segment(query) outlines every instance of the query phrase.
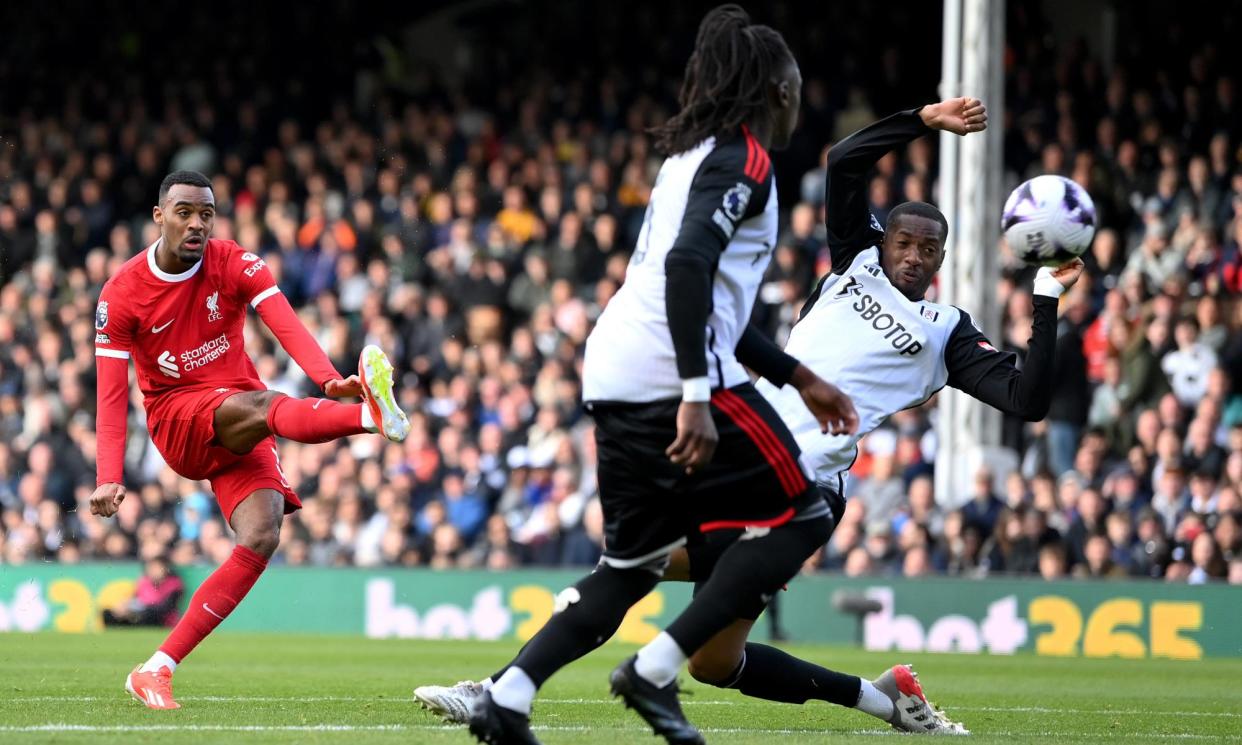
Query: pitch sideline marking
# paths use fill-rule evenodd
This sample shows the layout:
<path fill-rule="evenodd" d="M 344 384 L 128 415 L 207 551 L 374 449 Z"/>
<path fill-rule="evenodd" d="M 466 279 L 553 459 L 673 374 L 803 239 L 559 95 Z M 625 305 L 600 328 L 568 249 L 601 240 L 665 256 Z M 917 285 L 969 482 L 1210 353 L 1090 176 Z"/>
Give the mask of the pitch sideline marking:
<path fill-rule="evenodd" d="M 1219 718 L 1242 718 L 1242 713 L 1225 711 L 1217 712 L 1189 711 L 1153 711 L 1133 709 L 1090 709 L 1026 706 L 1005 707 L 987 706 L 955 706 L 950 706 L 945 710 L 993 713 L 1031 713 L 1132 716 L 1136 715 L 1177 716 Z M 285 697 L 241 696 L 205 696 L 179 696 L 180 701 L 235 703 L 251 702 L 258 703 L 271 703 L 390 702 L 400 704 L 414 704 L 410 699 L 397 697 L 332 696 Z M 3 700 L 10 702 L 83 702 L 112 701 L 115 697 L 69 696 L 31 696 L 27 697 L 9 697 Z M 619 703 L 617 699 L 591 699 L 585 698 L 541 699 L 537 703 L 559 705 L 572 705 L 591 704 L 598 705 Z M 717 700 L 688 700 L 682 702 L 682 706 L 729 706 L 736 702 Z"/>
<path fill-rule="evenodd" d="M 461 727 L 446 725 L 339 725 L 335 724 L 301 725 L 85 725 L 62 723 L 22 726 L 0 725 L 0 732 L 15 733 L 57 732 L 120 733 L 193 731 L 206 732 L 361 732 L 456 731 Z M 1028 732 L 988 732 L 990 736 L 1065 737 L 1088 739 L 1111 739 L 1140 733 L 1075 733 L 1051 731 L 1032 731 Z M 725 734 L 823 734 L 824 729 L 797 729 L 721 728 L 705 727 L 700 730 L 706 733 Z M 619 727 L 544 725 L 533 725 L 532 730 L 550 732 L 584 732 L 588 731 L 649 732 L 647 727 Z M 1145 737 L 1159 739 L 1184 740 L 1219 740 L 1221 736 L 1189 733 L 1141 733 Z M 902 734 L 887 730 L 865 729 L 831 734 L 867 736 L 899 736 Z"/>

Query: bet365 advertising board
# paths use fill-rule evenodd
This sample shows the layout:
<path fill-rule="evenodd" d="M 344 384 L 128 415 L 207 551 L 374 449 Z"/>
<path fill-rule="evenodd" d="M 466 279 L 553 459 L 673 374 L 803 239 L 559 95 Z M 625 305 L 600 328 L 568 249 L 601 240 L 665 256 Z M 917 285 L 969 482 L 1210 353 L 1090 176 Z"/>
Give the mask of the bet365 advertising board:
<path fill-rule="evenodd" d="M 1242 656 L 1242 637 L 1237 631 L 1242 612 L 1242 588 L 1222 585 L 1192 586 L 1140 581 L 1092 582 L 1049 582 L 1015 579 L 962 580 L 949 578 L 901 579 L 809 576 L 798 578 L 780 598 L 780 622 L 791 638 L 803 642 L 855 644 L 878 650 L 1101 657 L 1194 659 Z M 556 610 L 559 592 L 582 575 L 574 570 L 512 572 L 332 569 L 272 567 L 222 628 L 228 630 L 355 634 L 378 638 L 528 639 Z M 101 632 L 101 610 L 127 601 L 141 568 L 138 564 L 79 565 L 0 565 L 0 632 Z M 645 643 L 690 599 L 689 585 L 665 582 L 632 610 L 615 638 L 624 643 Z M 860 619 L 834 609 L 833 594 L 842 592 L 877 600 L 881 609 Z M 197 566 L 182 571 L 188 587 L 196 587 L 211 569 Z"/>

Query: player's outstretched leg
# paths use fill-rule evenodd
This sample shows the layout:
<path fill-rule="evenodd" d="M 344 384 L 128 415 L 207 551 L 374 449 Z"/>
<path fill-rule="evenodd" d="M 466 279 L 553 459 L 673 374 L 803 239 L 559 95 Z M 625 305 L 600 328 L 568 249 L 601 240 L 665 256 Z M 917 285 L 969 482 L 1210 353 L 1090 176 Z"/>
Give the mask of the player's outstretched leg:
<path fill-rule="evenodd" d="M 324 398 L 298 399 L 273 391 L 257 391 L 239 392 L 223 400 L 214 412 L 213 420 L 215 441 L 228 450 L 240 454 L 248 453 L 266 437 L 273 435 L 304 443 L 321 443 L 368 432 L 382 434 L 391 441 L 402 442 L 408 434 L 411 425 L 396 400 L 392 364 L 377 346 L 369 345 L 363 349 L 359 362 L 359 378 L 363 404 L 347 404 Z"/>
<path fill-rule="evenodd" d="M 396 400 L 392 365 L 383 351 L 375 345 L 367 345 L 361 352 L 358 369 L 363 399 L 363 404 L 344 404 L 326 399 L 294 399 L 277 394 L 255 407 L 264 414 L 262 427 L 253 422 L 253 414 L 249 418 L 249 427 L 239 427 L 247 436 L 240 445 L 241 451 L 269 433 L 299 442 L 314 443 L 325 442 L 365 432 L 380 433 L 390 440 L 401 443 L 410 431 L 409 421 Z M 219 439 L 231 449 L 226 434 L 222 433 Z M 259 396 L 272 395 L 260 392 Z"/>
<path fill-rule="evenodd" d="M 716 637 L 691 657 L 689 671 L 692 677 L 699 682 L 721 688 L 732 688 L 749 697 L 784 703 L 802 704 L 812 700 L 820 700 L 867 713 L 903 731 L 931 734 L 968 734 L 962 725 L 951 722 L 926 701 L 915 675 L 905 666 L 893 667 L 874 682 L 834 671 L 795 657 L 777 648 L 744 640 L 752 621 L 739 621 Z"/>
<path fill-rule="evenodd" d="M 761 607 L 795 575 L 805 559 L 826 542 L 832 522 L 826 516 L 785 523 L 764 532 L 748 534 L 730 545 L 721 555 L 710 576 L 684 611 L 652 641 L 615 669 L 611 678 L 613 693 L 623 698 L 627 707 L 634 709 L 669 743 L 696 743 L 703 737 L 685 718 L 677 702 L 676 678 L 689 656 L 706 645 L 717 635 L 739 619 L 746 618 L 757 604 Z"/>
<path fill-rule="evenodd" d="M 172 675 L 181 661 L 232 612 L 255 584 L 278 545 L 285 500 L 284 495 L 272 489 L 260 489 L 247 497 L 232 512 L 230 523 L 237 534 L 238 543 L 230 557 L 202 583 L 189 602 L 186 612 L 163 643 L 147 662 L 137 667 L 126 677 L 125 689 L 151 709 L 179 709 L 172 692 Z"/>

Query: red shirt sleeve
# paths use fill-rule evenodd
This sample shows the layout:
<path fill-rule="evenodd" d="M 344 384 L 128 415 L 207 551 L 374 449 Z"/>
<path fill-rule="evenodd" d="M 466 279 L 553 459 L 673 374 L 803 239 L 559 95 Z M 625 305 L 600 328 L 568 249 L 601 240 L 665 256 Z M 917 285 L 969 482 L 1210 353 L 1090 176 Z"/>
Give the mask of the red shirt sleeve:
<path fill-rule="evenodd" d="M 238 255 L 242 260 L 230 262 L 230 271 L 236 271 L 237 291 L 240 300 L 253 306 L 281 344 L 297 363 L 321 389 L 329 381 L 343 377 L 335 368 L 317 342 L 306 329 L 279 288 L 263 258 L 238 248 Z"/>
<path fill-rule="evenodd" d="M 127 428 L 128 398 L 128 364 L 127 360 L 101 356 L 96 358 L 97 374 L 97 415 L 96 419 L 97 455 L 97 486 L 107 483 L 123 483 L 123 468 Z"/>
<path fill-rule="evenodd" d="M 97 376 L 96 448 L 97 486 L 107 483 L 123 483 L 123 472 L 128 410 L 128 371 L 132 338 L 132 322 L 123 305 L 124 293 L 110 283 L 103 288 L 95 317 L 95 348 Z"/>
<path fill-rule="evenodd" d="M 277 288 L 275 292 L 262 299 L 256 307 L 260 316 L 285 349 L 314 382 L 321 388 L 329 381 L 343 378 L 328 358 L 317 342 L 302 323 L 284 295 Z"/>

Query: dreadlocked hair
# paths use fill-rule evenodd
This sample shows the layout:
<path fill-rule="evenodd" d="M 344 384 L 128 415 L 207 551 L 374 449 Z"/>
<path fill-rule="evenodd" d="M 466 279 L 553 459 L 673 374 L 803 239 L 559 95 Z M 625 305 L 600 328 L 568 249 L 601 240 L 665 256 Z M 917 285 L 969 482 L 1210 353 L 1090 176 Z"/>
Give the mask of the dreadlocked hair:
<path fill-rule="evenodd" d="M 657 147 L 667 155 L 674 155 L 690 149 L 710 136 L 722 136 L 734 132 L 744 123 L 765 113 L 769 105 L 768 86 L 783 63 L 793 58 L 781 34 L 768 26 L 752 24 L 746 11 L 735 3 L 715 7 L 703 19 L 698 30 L 694 51 L 689 59 L 679 97 L 680 111 L 662 126 L 653 129 Z"/>

